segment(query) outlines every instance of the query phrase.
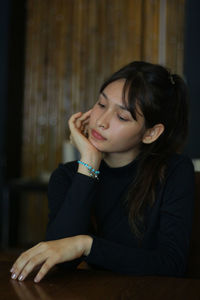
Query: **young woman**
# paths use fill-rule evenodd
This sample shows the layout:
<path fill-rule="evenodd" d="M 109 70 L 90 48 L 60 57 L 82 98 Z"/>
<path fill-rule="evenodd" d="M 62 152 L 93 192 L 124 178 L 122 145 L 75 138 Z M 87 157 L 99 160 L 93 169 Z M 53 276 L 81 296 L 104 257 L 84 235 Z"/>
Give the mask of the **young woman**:
<path fill-rule="evenodd" d="M 83 260 L 93 267 L 109 270 L 126 274 L 141 275 L 152 275 L 183 276 L 186 270 L 193 211 L 194 179 L 194 172 L 192 162 L 187 156 L 180 154 L 186 138 L 188 123 L 188 114 L 187 91 L 184 81 L 177 75 L 170 74 L 168 70 L 161 66 L 143 62 L 132 62 L 115 73 L 105 81 L 101 88 L 98 100 L 92 109 L 85 113 L 76 113 L 69 119 L 69 126 L 71 134 L 71 141 L 80 152 L 80 160 L 62 164 L 54 171 L 50 179 L 48 193 L 50 213 L 46 241 L 39 244 L 22 254 L 16 261 L 11 270 L 11 278 L 22 280 L 38 265 L 42 264 L 34 282 L 39 282 L 53 265 L 60 263 L 67 268 L 74 268 Z M 91 215 L 96 221 L 96 231 L 92 230 Z"/>

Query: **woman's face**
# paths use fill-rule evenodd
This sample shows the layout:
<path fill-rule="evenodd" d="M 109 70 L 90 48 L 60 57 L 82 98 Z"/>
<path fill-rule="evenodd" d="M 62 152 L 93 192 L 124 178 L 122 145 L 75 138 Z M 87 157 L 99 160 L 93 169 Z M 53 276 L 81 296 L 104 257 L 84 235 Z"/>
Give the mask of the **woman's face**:
<path fill-rule="evenodd" d="M 94 106 L 91 113 L 90 117 L 89 126 L 89 140 L 99 151 L 107 153 L 119 153 L 124 154 L 128 153 L 133 155 L 133 157 L 137 155 L 139 150 L 139 146 L 141 142 L 144 131 L 144 117 L 138 113 L 137 121 L 133 119 L 130 112 L 125 108 L 122 99 L 122 93 L 125 80 L 117 80 L 117 81 L 110 83 L 103 91 L 100 95 L 98 101 Z"/>

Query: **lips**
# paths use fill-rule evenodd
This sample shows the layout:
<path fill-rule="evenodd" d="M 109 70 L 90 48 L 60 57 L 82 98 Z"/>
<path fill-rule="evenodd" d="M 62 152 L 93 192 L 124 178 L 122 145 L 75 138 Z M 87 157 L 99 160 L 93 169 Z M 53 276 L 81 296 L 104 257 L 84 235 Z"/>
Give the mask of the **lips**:
<path fill-rule="evenodd" d="M 93 128 L 91 132 L 92 134 L 92 135 L 95 139 L 102 140 L 106 140 L 106 138 L 105 138 L 96 131 L 95 131 Z"/>

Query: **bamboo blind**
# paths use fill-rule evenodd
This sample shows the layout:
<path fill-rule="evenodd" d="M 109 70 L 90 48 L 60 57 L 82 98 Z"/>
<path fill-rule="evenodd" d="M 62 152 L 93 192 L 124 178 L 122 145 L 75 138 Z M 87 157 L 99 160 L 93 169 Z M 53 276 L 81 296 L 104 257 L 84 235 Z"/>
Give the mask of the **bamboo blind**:
<path fill-rule="evenodd" d="M 23 125 L 23 176 L 35 177 L 47 172 L 52 172 L 62 160 L 62 145 L 65 138 L 65 130 L 69 116 L 74 112 L 87 110 L 93 105 L 97 98 L 100 85 L 105 78 L 120 67 L 133 60 L 146 60 L 152 62 L 158 62 L 159 53 L 159 24 L 160 4 L 161 0 L 41 0 L 28 0 L 27 8 L 26 52 L 25 75 L 24 110 Z M 166 0 L 166 64 L 175 71 L 182 72 L 183 54 L 184 0 Z M 28 207 L 23 205 L 27 215 L 27 222 L 31 223 L 30 227 L 35 232 L 34 222 L 37 217 L 34 198 Z M 39 200 L 43 212 L 47 210 L 46 205 Z M 35 233 L 29 239 L 35 240 Z"/>

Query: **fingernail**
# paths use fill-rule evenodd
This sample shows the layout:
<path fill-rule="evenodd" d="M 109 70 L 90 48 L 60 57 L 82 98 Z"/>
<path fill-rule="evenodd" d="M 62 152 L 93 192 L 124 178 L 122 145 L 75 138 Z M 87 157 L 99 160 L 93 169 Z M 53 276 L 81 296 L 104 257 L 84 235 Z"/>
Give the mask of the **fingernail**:
<path fill-rule="evenodd" d="M 36 281 L 36 283 L 40 280 L 39 276 L 36 276 L 34 280 L 35 283 Z"/>
<path fill-rule="evenodd" d="M 23 275 L 20 275 L 18 279 L 20 281 L 24 280 L 23 279 Z"/>
<path fill-rule="evenodd" d="M 11 278 L 13 279 L 17 279 L 15 278 L 17 277 L 15 273 L 13 274 L 12 274 Z"/>
<path fill-rule="evenodd" d="M 10 270 L 11 274 L 12 273 L 14 269 L 12 267 Z"/>

